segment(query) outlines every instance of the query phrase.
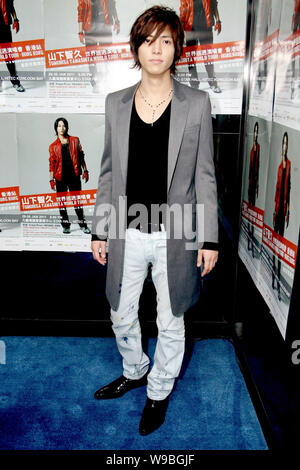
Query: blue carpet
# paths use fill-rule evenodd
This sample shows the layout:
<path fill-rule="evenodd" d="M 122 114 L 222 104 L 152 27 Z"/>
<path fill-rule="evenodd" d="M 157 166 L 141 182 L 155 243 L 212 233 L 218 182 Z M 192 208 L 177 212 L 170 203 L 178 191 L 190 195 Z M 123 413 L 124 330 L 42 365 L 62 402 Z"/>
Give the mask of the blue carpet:
<path fill-rule="evenodd" d="M 236 361 L 234 349 L 230 342 L 222 339 L 209 339 L 196 342 L 186 369 L 177 382 L 174 392 L 171 396 L 165 422 L 161 428 L 147 436 L 140 436 L 138 432 L 139 421 L 146 399 L 146 387 L 131 391 L 119 399 L 102 401 L 95 401 L 93 392 L 122 374 L 121 361 L 114 338 L 52 337 L 1 337 L 6 346 L 6 364 L 0 363 L 1 388 L 0 393 L 0 449 L 65 450 L 142 450 L 264 450 L 268 448 L 244 381 Z M 148 353 L 152 359 L 155 346 L 155 338 L 148 341 Z"/>

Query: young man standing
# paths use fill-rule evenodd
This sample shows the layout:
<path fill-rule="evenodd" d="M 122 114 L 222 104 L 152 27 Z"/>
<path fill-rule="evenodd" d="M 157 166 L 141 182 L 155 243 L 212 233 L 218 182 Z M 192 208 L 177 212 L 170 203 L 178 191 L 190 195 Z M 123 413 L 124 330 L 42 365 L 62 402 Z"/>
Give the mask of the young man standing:
<path fill-rule="evenodd" d="M 111 307 L 112 326 L 123 361 L 123 376 L 95 392 L 96 399 L 118 398 L 133 388 L 147 385 L 147 399 L 140 423 L 140 434 L 145 435 L 155 430 L 163 423 L 174 381 L 179 374 L 184 353 L 184 314 L 199 298 L 199 269 L 204 261 L 203 276 L 212 270 L 218 258 L 218 237 L 217 194 L 214 168 L 211 111 L 208 94 L 182 85 L 171 76 L 175 71 L 175 64 L 180 58 L 184 37 L 183 27 L 176 13 L 168 8 L 155 6 L 147 10 L 137 18 L 130 32 L 130 43 L 136 66 L 141 68 L 142 80 L 132 87 L 107 95 L 105 141 L 92 229 L 92 250 L 94 259 L 102 265 L 106 265 L 107 237 L 109 241 L 109 255 L 106 286 L 106 294 Z M 157 316 L 158 336 L 153 366 L 149 374 L 149 359 L 142 349 L 138 311 L 139 299 L 150 263 L 152 267 L 152 278 L 157 294 Z M 157 207 L 166 209 L 157 213 Z M 123 207 L 127 199 L 127 212 Z"/>
<path fill-rule="evenodd" d="M 89 179 L 89 173 L 86 164 L 84 154 L 79 138 L 68 134 L 69 126 L 68 122 L 65 118 L 61 117 L 55 120 L 54 129 L 57 136 L 56 140 L 49 145 L 49 158 L 50 186 L 53 191 L 55 190 L 59 193 L 66 193 L 69 191 L 75 193 L 81 190 L 81 175 L 86 184 Z M 71 225 L 65 205 L 62 202 L 62 207 L 59 209 L 63 231 L 64 234 L 71 234 Z M 74 208 L 77 215 L 80 229 L 86 234 L 91 234 L 90 230 L 87 225 L 82 206 L 76 205 Z"/>
<path fill-rule="evenodd" d="M 256 198 L 258 197 L 259 187 L 259 178 L 260 156 L 260 145 L 258 142 L 259 125 L 256 120 L 254 127 L 253 138 L 253 145 L 250 152 L 249 174 L 248 183 L 248 202 L 250 206 L 255 207 L 256 203 Z M 248 241 L 247 248 L 252 251 L 252 255 L 254 258 L 254 245 L 255 247 L 254 238 L 254 224 L 248 221 Z"/>

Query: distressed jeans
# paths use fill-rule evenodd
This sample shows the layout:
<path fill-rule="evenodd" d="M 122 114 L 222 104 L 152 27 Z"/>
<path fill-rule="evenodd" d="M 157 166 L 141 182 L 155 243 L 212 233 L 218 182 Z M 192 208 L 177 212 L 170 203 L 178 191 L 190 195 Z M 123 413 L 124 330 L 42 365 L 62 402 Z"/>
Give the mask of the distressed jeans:
<path fill-rule="evenodd" d="M 121 292 L 119 306 L 117 311 L 111 310 L 112 328 L 115 334 L 118 349 L 123 358 L 123 375 L 130 379 L 139 379 L 148 372 L 150 359 L 143 351 L 142 347 L 140 323 L 138 317 L 139 300 L 148 270 L 148 265 L 152 262 L 152 278 L 157 294 L 157 322 L 158 333 L 153 366 L 148 376 L 147 395 L 151 400 L 163 400 L 171 393 L 175 379 L 179 375 L 184 354 L 185 337 L 184 316 L 176 317 L 172 314 L 169 295 L 167 267 L 166 231 L 159 231 L 151 233 L 144 233 L 136 229 L 126 229 L 124 264 Z"/>

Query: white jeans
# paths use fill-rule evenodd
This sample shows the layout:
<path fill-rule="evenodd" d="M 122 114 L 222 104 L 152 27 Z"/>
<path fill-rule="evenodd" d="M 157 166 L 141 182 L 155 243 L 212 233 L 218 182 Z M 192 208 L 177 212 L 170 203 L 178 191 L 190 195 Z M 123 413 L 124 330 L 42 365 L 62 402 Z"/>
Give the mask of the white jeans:
<path fill-rule="evenodd" d="M 126 229 L 124 266 L 122 284 L 119 307 L 117 311 L 111 310 L 112 327 L 115 334 L 118 348 L 123 358 L 123 375 L 130 379 L 139 379 L 148 371 L 150 361 L 147 355 L 142 351 L 141 332 L 138 316 L 139 299 L 142 291 L 144 281 L 147 275 L 149 261 L 152 263 L 152 279 L 156 289 L 157 297 L 157 319 L 158 335 L 154 358 L 154 364 L 148 376 L 147 395 L 152 400 L 162 400 L 169 395 L 173 387 L 175 379 L 179 374 L 183 358 L 185 340 L 184 317 L 176 317 L 172 314 L 169 295 L 167 272 L 166 231 L 162 231 L 150 233 L 143 233 L 136 229 Z"/>

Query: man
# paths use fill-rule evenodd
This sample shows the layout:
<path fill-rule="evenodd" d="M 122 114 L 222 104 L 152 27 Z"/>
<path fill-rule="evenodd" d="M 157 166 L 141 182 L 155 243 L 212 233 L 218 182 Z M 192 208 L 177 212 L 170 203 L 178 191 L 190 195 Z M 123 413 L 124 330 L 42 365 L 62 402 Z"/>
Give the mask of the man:
<path fill-rule="evenodd" d="M 112 43 L 112 25 L 117 34 L 120 32 L 120 25 L 117 13 L 115 0 L 78 0 L 78 13 L 79 35 L 80 42 L 88 46 L 95 46 L 101 44 L 108 44 Z M 89 68 L 91 75 L 91 81 L 94 91 L 98 91 L 96 78 L 97 72 L 96 63 L 89 63 Z"/>
<path fill-rule="evenodd" d="M 255 33 L 256 41 L 260 43 L 261 51 L 264 43 L 269 34 L 269 29 L 271 24 L 272 16 L 272 0 L 262 0 L 259 5 L 259 11 L 257 20 L 256 25 L 256 31 Z M 268 71 L 268 62 L 267 58 L 259 60 L 258 69 L 257 79 L 258 91 L 259 94 L 263 92 L 266 86 Z"/>
<path fill-rule="evenodd" d="M 294 0 L 294 11 L 292 19 L 292 31 L 296 39 L 297 34 L 299 34 L 300 26 L 300 0 Z M 299 87 L 300 63 L 300 61 L 298 58 L 298 77 L 296 77 L 296 57 L 298 56 L 294 56 L 293 58 L 292 56 L 292 65 L 291 92 L 291 99 L 294 99 L 295 94 L 296 82 L 296 78 L 298 78 L 298 89 Z"/>
<path fill-rule="evenodd" d="M 94 259 L 102 265 L 106 264 L 106 237 L 109 242 L 109 253 L 106 292 L 111 308 L 111 318 L 118 348 L 123 358 L 123 376 L 95 392 L 96 399 L 117 398 L 130 390 L 147 384 L 147 399 L 139 427 L 140 434 L 145 435 L 155 430 L 163 423 L 174 381 L 179 374 L 184 353 L 184 312 L 199 299 L 199 268 L 204 260 L 203 276 L 210 272 L 218 258 L 218 245 L 217 194 L 213 158 L 212 127 L 209 95 L 181 84 L 171 77 L 182 51 L 184 33 L 180 20 L 173 10 L 157 6 L 149 9 L 139 16 L 131 29 L 130 42 L 135 64 L 142 72 L 142 79 L 138 84 L 107 96 L 105 142 L 92 228 L 92 250 Z M 152 279 L 157 292 L 157 316 L 158 336 L 153 367 L 148 375 L 149 359 L 142 349 L 138 310 L 139 299 L 150 262 L 152 266 Z M 127 197 L 128 219 L 123 205 Z M 204 211 L 204 222 L 198 223 Z M 156 214 L 158 206 L 165 209 Z M 141 217 L 132 219 L 139 212 Z"/>
<path fill-rule="evenodd" d="M 186 42 L 187 46 L 196 46 L 199 44 L 204 45 L 213 43 L 213 35 L 212 26 L 219 35 L 221 31 L 221 23 L 217 6 L 218 4 L 217 0 L 180 0 L 180 18 L 186 32 Z M 205 66 L 208 77 L 208 84 L 214 93 L 220 93 L 221 90 L 217 83 L 214 71 L 214 67 L 213 63 L 205 63 Z M 196 66 L 196 64 L 191 64 L 189 67 L 189 71 L 191 75 L 190 83 L 192 87 L 198 88 L 199 82 Z"/>
<path fill-rule="evenodd" d="M 57 136 L 56 140 L 49 145 L 49 160 L 50 186 L 53 191 L 55 190 L 59 193 L 66 193 L 70 191 L 78 194 L 81 190 L 81 181 L 80 177 L 82 174 L 82 179 L 87 183 L 89 179 L 89 172 L 88 172 L 81 144 L 79 138 L 68 134 L 69 126 L 68 121 L 63 117 L 55 119 L 54 129 Z M 80 229 L 86 234 L 91 234 L 90 230 L 87 225 L 84 215 L 83 209 L 79 204 L 74 207 L 77 216 Z M 71 234 L 71 225 L 66 208 L 63 203 L 63 207 L 59 209 L 61 218 L 61 223 L 64 234 Z"/>
<path fill-rule="evenodd" d="M 282 159 L 278 167 L 274 203 L 275 203 L 273 215 L 273 223 L 274 231 L 282 237 L 284 236 L 285 228 L 289 226 L 290 206 L 291 174 L 291 162 L 287 155 L 288 149 L 288 135 L 285 131 L 282 141 Z M 281 299 L 281 289 L 280 285 L 281 275 L 281 262 L 278 256 L 278 266 L 276 270 L 276 257 L 273 253 L 272 287 L 274 290 L 275 286 L 275 275 L 277 278 L 277 291 L 279 302 Z"/>
<path fill-rule="evenodd" d="M 0 0 L 0 44 L 12 43 L 12 38 L 11 25 L 13 25 L 13 28 L 17 34 L 20 28 L 18 19 L 14 7 L 13 0 Z M 15 62 L 8 61 L 7 59 L 6 64 L 7 68 L 10 74 L 11 79 L 10 79 L 14 89 L 19 92 L 24 92 L 25 90 L 21 84 L 18 78 L 16 70 Z M 2 91 L 2 81 L 0 78 L 0 91 Z"/>
<path fill-rule="evenodd" d="M 259 186 L 259 175 L 260 153 L 260 145 L 257 140 L 259 127 L 257 120 L 254 126 L 253 145 L 250 152 L 249 174 L 248 185 L 248 199 L 249 205 L 253 208 L 255 208 L 256 200 L 258 196 Z M 254 258 L 254 227 L 253 223 L 248 222 L 248 250 L 252 250 L 252 255 Z"/>

